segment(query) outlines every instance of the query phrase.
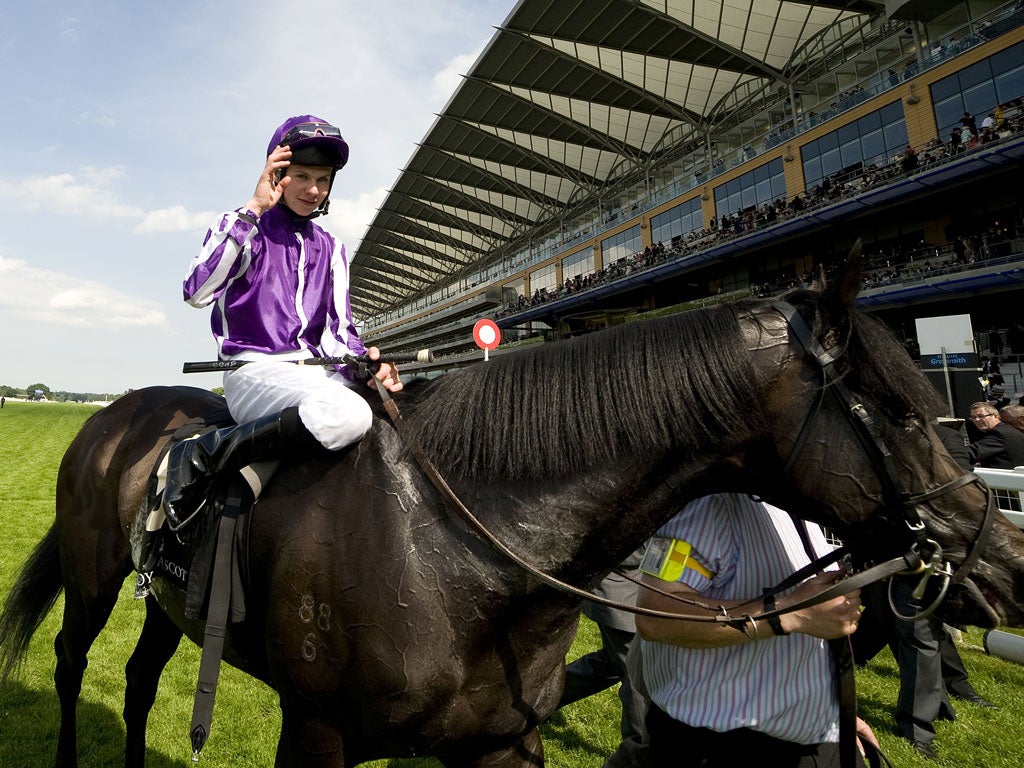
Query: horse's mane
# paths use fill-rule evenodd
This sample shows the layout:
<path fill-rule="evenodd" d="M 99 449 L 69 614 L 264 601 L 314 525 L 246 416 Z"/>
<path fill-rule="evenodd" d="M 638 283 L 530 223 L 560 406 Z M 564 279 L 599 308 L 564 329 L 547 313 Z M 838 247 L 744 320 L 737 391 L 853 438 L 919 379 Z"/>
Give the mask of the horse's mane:
<path fill-rule="evenodd" d="M 738 308 L 728 305 L 622 325 L 576 338 L 524 348 L 442 377 L 403 408 L 410 435 L 447 474 L 476 478 L 543 478 L 563 476 L 612 462 L 638 461 L 676 451 L 684 460 L 712 442 L 721 447 L 730 436 L 748 435 L 759 420 L 761 394 L 757 391 L 757 379 L 739 330 Z"/>

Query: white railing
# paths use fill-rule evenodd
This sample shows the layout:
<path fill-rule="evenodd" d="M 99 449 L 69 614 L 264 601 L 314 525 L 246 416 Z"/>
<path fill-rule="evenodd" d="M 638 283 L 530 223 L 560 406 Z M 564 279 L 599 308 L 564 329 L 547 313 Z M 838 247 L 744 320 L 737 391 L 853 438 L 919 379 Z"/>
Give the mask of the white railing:
<path fill-rule="evenodd" d="M 989 487 L 995 494 L 997 504 L 1000 510 L 1016 527 L 1024 529 L 1024 494 L 1024 466 L 1011 470 L 976 468 L 974 473 L 982 478 Z M 825 527 L 824 532 L 827 541 L 834 547 L 842 546 L 842 541 L 829 529 Z"/>
<path fill-rule="evenodd" d="M 1024 497 L 1024 466 L 1012 470 L 977 468 L 973 471 L 986 482 L 996 495 L 996 501 L 1000 509 L 1015 526 L 1024 529 Z"/>

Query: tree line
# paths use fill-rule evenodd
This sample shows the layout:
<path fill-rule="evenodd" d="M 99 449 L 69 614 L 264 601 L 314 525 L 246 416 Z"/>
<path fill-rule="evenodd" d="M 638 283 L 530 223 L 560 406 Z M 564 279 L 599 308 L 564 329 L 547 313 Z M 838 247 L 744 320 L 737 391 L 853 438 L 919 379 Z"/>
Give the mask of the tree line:
<path fill-rule="evenodd" d="M 42 399 L 61 402 L 78 402 L 111 401 L 123 394 L 70 392 L 61 390 L 53 391 L 43 383 L 35 383 L 22 388 L 18 388 L 7 385 L 0 385 L 0 395 L 6 398 L 33 399 L 37 400 Z"/>

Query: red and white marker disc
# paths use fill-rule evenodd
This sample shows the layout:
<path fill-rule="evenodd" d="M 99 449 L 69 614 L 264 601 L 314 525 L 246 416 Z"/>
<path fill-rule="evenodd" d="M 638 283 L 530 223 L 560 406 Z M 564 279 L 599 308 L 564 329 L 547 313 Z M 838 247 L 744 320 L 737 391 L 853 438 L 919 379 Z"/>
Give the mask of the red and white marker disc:
<path fill-rule="evenodd" d="M 499 327 L 490 319 L 483 318 L 477 321 L 473 328 L 473 337 L 474 341 L 479 348 L 489 351 L 494 349 L 500 344 L 501 338 L 501 333 Z"/>

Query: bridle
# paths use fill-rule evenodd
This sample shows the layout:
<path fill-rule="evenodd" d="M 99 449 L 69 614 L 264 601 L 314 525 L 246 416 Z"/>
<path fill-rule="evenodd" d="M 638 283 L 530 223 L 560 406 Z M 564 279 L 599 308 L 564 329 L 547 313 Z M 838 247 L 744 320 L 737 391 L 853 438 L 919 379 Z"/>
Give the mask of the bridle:
<path fill-rule="evenodd" d="M 936 577 L 942 580 L 936 599 L 916 615 L 904 616 L 895 608 L 890 581 L 890 606 L 898 618 L 911 621 L 929 616 L 942 601 L 950 585 L 962 582 L 977 563 L 988 540 L 995 518 L 994 495 L 982 479 L 973 473 L 966 473 L 934 488 L 918 493 L 910 493 L 900 479 L 892 453 L 866 408 L 852 393 L 836 370 L 836 358 L 822 347 L 802 315 L 789 302 L 775 301 L 770 306 L 781 314 L 810 361 L 817 367 L 821 382 L 815 406 L 808 411 L 785 464 L 785 473 L 789 474 L 802 450 L 826 394 L 830 393 L 839 405 L 881 482 L 886 511 L 894 514 L 883 515 L 910 540 L 907 553 L 879 567 L 879 573 L 892 569 L 901 561 L 907 563 L 905 568 L 892 570 L 892 573 L 921 574 L 921 579 L 912 596 L 920 601 L 930 578 Z M 933 500 L 976 481 L 986 495 L 986 511 L 978 532 L 964 559 L 955 571 L 943 557 L 941 546 L 927 535 L 920 513 L 921 508 Z"/>
<path fill-rule="evenodd" d="M 919 600 L 932 576 L 943 579 L 939 597 L 917 616 L 903 616 L 893 609 L 899 618 L 912 621 L 929 615 L 943 599 L 950 584 L 961 582 L 979 559 L 993 525 L 995 505 L 993 495 L 982 479 L 970 472 L 928 491 L 912 494 L 907 491 L 899 477 L 891 452 L 865 407 L 857 400 L 836 371 L 836 359 L 823 348 L 800 313 L 789 303 L 778 301 L 769 305 L 781 314 L 810 361 L 816 365 L 821 377 L 817 402 L 808 412 L 784 466 L 788 474 L 802 450 L 826 394 L 831 393 L 838 401 L 881 481 L 886 499 L 886 509 L 895 508 L 902 516 L 900 524 L 912 540 L 906 552 L 900 556 L 857 573 L 802 601 L 752 614 L 732 615 L 721 607 L 711 616 L 682 615 L 618 602 L 560 580 L 524 560 L 493 534 L 465 505 L 430 460 L 404 432 L 405 426 L 397 404 L 379 380 L 374 379 L 385 409 L 419 465 L 444 500 L 488 543 L 521 569 L 557 590 L 594 603 L 635 614 L 667 619 L 712 622 L 728 625 L 746 632 L 760 620 L 767 619 L 820 603 L 898 573 L 921 574 L 921 580 L 913 595 Z M 965 559 L 956 571 L 943 559 L 940 544 L 928 538 L 918 510 L 922 505 L 973 482 L 978 482 L 986 494 L 987 504 L 985 517 Z M 849 554 L 844 546 L 827 556 L 814 561 L 768 592 L 781 592 Z M 711 606 L 659 590 L 619 570 L 620 575 L 642 586 L 681 602 L 712 610 Z"/>

